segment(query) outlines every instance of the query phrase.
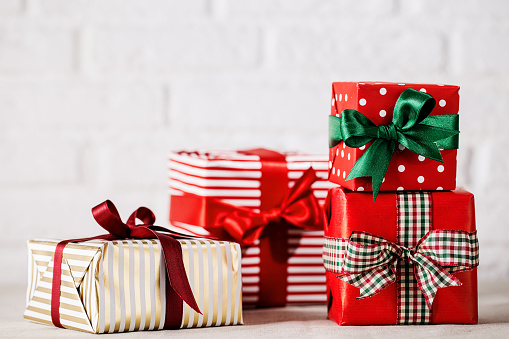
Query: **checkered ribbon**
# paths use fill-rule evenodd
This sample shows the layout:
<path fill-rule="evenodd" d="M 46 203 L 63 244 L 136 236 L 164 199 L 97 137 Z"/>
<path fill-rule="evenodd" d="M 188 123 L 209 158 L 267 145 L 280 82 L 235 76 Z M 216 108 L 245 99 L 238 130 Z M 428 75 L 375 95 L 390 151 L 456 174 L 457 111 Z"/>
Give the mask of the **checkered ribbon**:
<path fill-rule="evenodd" d="M 340 279 L 360 289 L 360 296 L 356 299 L 363 299 L 374 295 L 397 280 L 398 262 L 405 261 L 413 263 L 415 277 L 419 288 L 425 298 L 427 306 L 431 310 L 434 297 L 438 289 L 450 286 L 460 286 L 461 282 L 449 273 L 469 270 L 478 265 L 478 245 L 476 232 L 470 233 L 463 231 L 441 229 L 428 232 L 425 236 L 420 239 L 415 247 L 409 248 L 388 241 L 383 238 L 364 232 L 354 231 L 346 243 L 342 264 L 337 273 Z"/>

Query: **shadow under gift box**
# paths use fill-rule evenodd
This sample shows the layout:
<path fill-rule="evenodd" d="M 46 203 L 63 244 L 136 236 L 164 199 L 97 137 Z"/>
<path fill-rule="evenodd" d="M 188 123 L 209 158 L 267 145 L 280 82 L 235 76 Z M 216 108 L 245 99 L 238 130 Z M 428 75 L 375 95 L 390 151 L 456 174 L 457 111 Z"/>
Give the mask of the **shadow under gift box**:
<path fill-rule="evenodd" d="M 473 194 L 463 190 L 432 192 L 380 192 L 375 203 L 370 192 L 354 192 L 341 188 L 334 188 L 329 191 L 329 201 L 324 209 L 328 210 L 324 238 L 348 239 L 354 231 L 361 231 L 384 238 L 389 242 L 398 243 L 400 239 L 398 234 L 401 223 L 397 221 L 407 215 L 416 218 L 422 216 L 420 221 L 433 230 L 445 229 L 472 232 L 476 232 Z M 413 289 L 401 290 L 400 280 L 393 283 L 373 296 L 357 300 L 360 294 L 359 289 L 339 279 L 337 271 L 328 269 L 326 274 L 328 302 L 328 318 L 341 325 L 375 325 L 403 323 L 398 316 L 398 309 L 404 302 L 405 293 Z M 445 324 L 478 324 L 477 267 L 473 269 L 452 274 L 463 284 L 438 289 L 428 321 L 420 323 Z M 426 214 L 420 207 L 411 205 L 405 213 L 397 206 L 403 194 L 415 195 L 419 194 L 426 195 L 430 203 L 430 210 Z M 324 246 L 324 260 L 338 264 L 346 253 L 342 251 L 332 253 Z M 412 320 L 423 320 L 411 310 L 411 305 L 419 302 L 416 298 L 406 301 L 409 305 L 407 323 L 419 323 Z M 409 232 L 417 232 L 423 225 L 414 224 Z M 419 288 L 413 290 L 415 297 L 421 297 Z M 412 241 L 417 242 L 422 236 L 422 234 Z M 414 287 L 418 286 L 414 280 Z M 421 304 L 421 309 L 426 306 Z"/>
<path fill-rule="evenodd" d="M 63 252 L 61 281 L 60 316 L 62 327 L 94 333 L 105 333 L 164 329 L 166 301 L 165 294 L 165 267 L 159 240 L 118 240 L 114 241 L 95 240 L 67 244 Z M 235 243 L 198 239 L 180 240 L 186 274 L 202 315 L 194 311 L 185 302 L 183 310 L 181 328 L 242 324 L 242 287 L 240 267 L 240 246 Z M 53 257 L 58 240 L 29 240 L 28 245 L 28 284 L 24 317 L 29 320 L 52 325 L 51 311 L 51 302 L 53 266 Z"/>
<path fill-rule="evenodd" d="M 170 199 L 170 223 L 180 231 L 194 235 L 207 237 L 211 235 L 202 224 L 214 213 L 208 202 L 215 199 L 236 206 L 248 208 L 259 212 L 265 199 L 274 199 L 261 189 L 262 173 L 262 161 L 260 156 L 244 151 L 181 151 L 171 153 L 169 159 Z M 322 261 L 323 230 L 318 230 L 305 230 L 295 227 L 283 228 L 284 234 L 279 234 L 283 247 L 287 247 L 288 254 L 284 261 L 271 259 L 266 267 L 263 257 L 267 258 L 262 242 L 268 240 L 260 238 L 251 245 L 242 247 L 243 302 L 246 307 L 258 307 L 281 306 L 287 304 L 324 304 L 326 300 L 325 289 L 325 272 Z M 282 153 L 277 176 L 282 175 L 286 178 L 270 186 L 278 191 L 276 196 L 283 196 L 288 188 L 292 186 L 309 167 L 313 167 L 319 179 L 312 185 L 312 192 L 322 206 L 329 188 L 335 186 L 327 181 L 327 156 L 291 153 Z M 204 202 L 195 214 L 203 216 L 194 222 L 182 222 L 177 215 L 177 210 L 188 206 L 178 206 L 172 198 L 182 196 L 188 194 L 199 195 Z M 278 268 L 284 270 L 283 274 L 277 274 L 279 283 L 264 284 L 261 270 L 270 270 L 276 260 Z M 280 300 L 267 295 L 276 291 Z M 278 187 L 286 181 L 285 187 Z M 273 272 L 272 277 L 278 272 Z"/>
<path fill-rule="evenodd" d="M 357 110 L 378 126 L 391 124 L 393 117 L 393 111 L 398 98 L 404 90 L 410 88 L 430 94 L 436 101 L 436 105 L 430 115 L 458 114 L 459 108 L 459 87 L 448 85 L 424 84 L 414 84 L 371 82 L 334 82 L 332 86 L 331 111 L 330 115 L 340 117 L 343 110 L 348 109 Z M 397 144 L 386 173 L 385 178 L 380 187 L 380 191 L 412 190 L 454 190 L 456 186 L 456 149 L 444 149 L 440 151 L 444 163 L 419 155 L 405 148 L 401 144 Z M 346 180 L 349 174 L 357 160 L 363 155 L 370 146 L 371 142 L 359 148 L 350 148 L 343 141 L 329 149 L 329 181 L 355 191 L 372 191 L 371 177 L 362 177 Z"/>

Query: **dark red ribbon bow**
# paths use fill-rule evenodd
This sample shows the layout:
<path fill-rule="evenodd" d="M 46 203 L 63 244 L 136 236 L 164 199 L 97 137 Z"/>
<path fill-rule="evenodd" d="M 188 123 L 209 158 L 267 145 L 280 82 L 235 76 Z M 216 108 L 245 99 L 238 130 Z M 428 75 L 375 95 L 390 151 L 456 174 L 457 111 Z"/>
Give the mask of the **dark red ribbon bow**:
<path fill-rule="evenodd" d="M 78 242 L 96 239 L 111 240 L 136 239 L 159 239 L 164 257 L 166 272 L 166 309 L 165 328 L 180 328 L 184 300 L 193 310 L 201 314 L 188 281 L 184 266 L 180 242 L 175 238 L 189 238 L 188 236 L 169 230 L 163 227 L 154 225 L 155 217 L 152 211 L 145 207 L 140 207 L 131 214 L 127 223 L 123 223 L 115 206 L 109 199 L 91 209 L 97 223 L 110 233 L 88 238 L 73 239 L 61 241 L 55 249 L 52 288 L 51 313 L 53 325 L 62 327 L 59 312 L 62 256 L 65 245 L 72 242 Z M 136 225 L 136 219 L 142 220 L 142 225 Z"/>
<path fill-rule="evenodd" d="M 172 196 L 172 210 L 171 221 L 195 225 L 201 225 L 214 236 L 222 239 L 227 238 L 245 245 L 249 245 L 259 238 L 266 227 L 273 222 L 284 220 L 290 224 L 300 228 L 311 230 L 312 229 L 318 230 L 323 228 L 322 223 L 323 219 L 322 212 L 317 200 L 312 192 L 311 185 L 318 179 L 314 169 L 309 168 L 295 184 L 286 193 L 279 207 L 274 208 L 267 212 L 256 212 L 249 208 L 232 205 L 215 198 L 211 199 L 187 193 L 181 196 Z M 207 216 L 199 215 L 199 211 L 208 212 Z"/>

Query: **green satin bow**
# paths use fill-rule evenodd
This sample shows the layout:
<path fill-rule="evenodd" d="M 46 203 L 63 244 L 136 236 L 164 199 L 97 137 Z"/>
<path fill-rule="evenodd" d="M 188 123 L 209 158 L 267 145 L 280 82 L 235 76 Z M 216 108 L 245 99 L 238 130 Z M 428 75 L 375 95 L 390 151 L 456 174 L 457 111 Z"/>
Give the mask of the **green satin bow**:
<path fill-rule="evenodd" d="M 360 112 L 352 109 L 346 109 L 341 112 L 341 117 L 329 116 L 329 148 L 336 146 L 339 142 L 344 141 L 346 145 L 352 148 L 358 148 L 372 141 L 371 145 L 361 157 L 357 160 L 349 174 L 347 180 L 359 177 L 372 177 L 373 194 L 375 201 L 397 143 L 401 144 L 413 152 L 436 161 L 443 162 L 439 149 L 457 149 L 459 144 L 459 116 L 455 114 L 429 116 L 437 103 L 431 95 L 412 89 L 406 89 L 399 97 L 394 107 L 392 124 L 377 126 Z"/>

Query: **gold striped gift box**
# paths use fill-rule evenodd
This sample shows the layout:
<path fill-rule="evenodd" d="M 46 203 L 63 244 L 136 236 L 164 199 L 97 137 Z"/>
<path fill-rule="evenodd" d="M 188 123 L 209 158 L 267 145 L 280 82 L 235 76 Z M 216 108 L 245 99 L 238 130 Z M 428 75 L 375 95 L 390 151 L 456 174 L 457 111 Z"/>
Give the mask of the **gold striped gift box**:
<path fill-rule="evenodd" d="M 64 248 L 62 264 L 61 298 L 59 311 L 62 327 L 94 333 L 106 333 L 162 329 L 164 325 L 166 301 L 165 294 L 165 267 L 159 240 L 120 240 L 116 241 L 95 240 L 69 244 Z M 196 312 L 184 303 L 181 328 L 214 326 L 242 324 L 242 301 L 241 254 L 239 245 L 231 242 L 205 240 L 201 239 L 180 240 L 186 274 L 202 315 Z M 28 284 L 24 317 L 29 320 L 52 325 L 51 314 L 51 295 L 53 264 L 53 256 L 58 240 L 29 240 L 28 245 Z"/>
<path fill-rule="evenodd" d="M 182 151 L 169 153 L 169 196 L 180 196 L 184 194 L 193 194 L 208 198 L 214 198 L 233 205 L 251 208 L 255 211 L 260 211 L 262 193 L 260 187 L 262 172 L 261 160 L 259 156 L 228 150 Z M 293 228 L 288 230 L 286 239 L 288 250 L 286 285 L 286 304 L 291 305 L 314 304 L 325 304 L 326 298 L 325 271 L 322 258 L 323 230 L 311 231 Z M 313 167 L 319 179 L 312 186 L 313 193 L 322 207 L 329 188 L 336 186 L 328 181 L 328 155 L 283 153 L 286 162 L 288 181 L 288 185 L 290 189 L 309 167 Z M 242 264 L 243 282 L 243 296 L 244 306 L 248 307 L 257 306 L 261 299 L 260 268 L 260 241 L 258 240 L 243 252 Z M 196 236 L 210 236 L 209 232 L 201 226 L 176 222 L 172 222 L 173 226 L 180 231 Z"/>

